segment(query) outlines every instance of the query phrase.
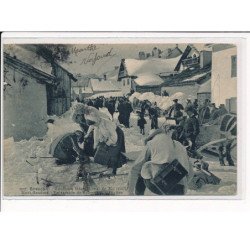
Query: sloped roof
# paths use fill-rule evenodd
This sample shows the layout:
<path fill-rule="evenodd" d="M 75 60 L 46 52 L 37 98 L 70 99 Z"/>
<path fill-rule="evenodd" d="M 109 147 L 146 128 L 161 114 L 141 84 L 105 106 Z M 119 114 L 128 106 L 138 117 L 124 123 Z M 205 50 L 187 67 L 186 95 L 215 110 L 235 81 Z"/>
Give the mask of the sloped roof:
<path fill-rule="evenodd" d="M 176 70 L 179 71 L 180 69 L 181 64 L 184 59 L 186 59 L 189 54 L 192 50 L 196 51 L 198 54 L 199 52 L 194 45 L 190 44 L 188 45 L 187 46 L 183 53 L 180 57 L 179 60 L 176 65 Z"/>
<path fill-rule="evenodd" d="M 95 92 L 99 91 L 100 92 L 117 91 L 121 90 L 111 82 L 113 81 L 107 80 L 108 81 L 103 80 L 99 81 L 98 79 L 90 79 L 90 84 L 93 91 Z"/>
<path fill-rule="evenodd" d="M 27 64 L 31 65 L 35 68 L 48 74 L 52 74 L 53 70 L 51 63 L 46 59 L 42 55 L 38 56 L 37 49 L 38 49 L 37 45 L 25 44 L 5 44 L 4 47 L 4 52 L 5 52 L 11 56 L 16 58 Z M 53 63 L 62 69 L 67 72 L 68 75 L 72 80 L 77 81 L 77 80 L 69 70 L 68 70 L 57 62 Z"/>
<path fill-rule="evenodd" d="M 211 79 L 209 79 L 209 80 L 203 83 L 200 87 L 198 91 L 198 94 L 205 93 L 210 93 L 211 91 Z"/>
<path fill-rule="evenodd" d="M 174 70 L 181 56 L 177 56 L 179 57 L 168 59 L 152 58 L 145 60 L 129 59 L 125 59 L 125 65 L 127 72 L 129 76 L 136 76 L 140 74 L 146 74 L 144 73 L 154 74 L 158 74 L 164 72 L 170 72 L 168 73 L 174 72 Z"/>
<path fill-rule="evenodd" d="M 117 65 L 117 68 L 115 68 L 112 70 L 106 72 L 103 74 L 106 74 L 107 79 L 112 79 L 117 80 L 119 71 L 119 67 Z"/>
<path fill-rule="evenodd" d="M 80 93 L 85 94 L 93 94 L 93 90 L 89 87 L 84 87 L 86 88 L 82 87 L 72 87 L 72 89 L 75 93 L 76 94 L 82 94 Z"/>
<path fill-rule="evenodd" d="M 82 76 L 77 76 L 77 80 L 76 82 L 72 82 L 72 87 L 78 87 L 76 86 L 80 87 L 84 87 L 88 86 L 89 80 L 89 78 Z"/>
<path fill-rule="evenodd" d="M 55 80 L 55 76 L 52 75 L 38 69 L 29 64 L 25 63 L 22 61 L 16 58 L 11 56 L 8 54 L 4 52 L 4 64 L 8 65 L 26 74 L 35 78 L 41 83 L 54 84 Z"/>
<path fill-rule="evenodd" d="M 174 48 L 169 50 L 169 49 L 164 50 L 161 52 L 161 56 L 167 58 L 174 58 L 180 56 L 183 52 L 177 47 Z"/>
<path fill-rule="evenodd" d="M 206 73 L 202 73 L 189 77 L 182 81 L 182 82 L 193 81 L 199 80 L 201 78 L 206 76 L 207 75 L 207 71 Z"/>
<path fill-rule="evenodd" d="M 51 64 L 47 62 L 44 58 L 40 56 L 40 57 L 32 50 L 28 50 L 21 45 L 11 44 L 5 44 L 4 47 L 4 52 L 17 59 L 23 62 L 24 63 L 31 65 L 35 68 L 39 70 L 48 74 L 51 74 L 52 72 L 52 68 Z"/>
<path fill-rule="evenodd" d="M 161 79 L 158 75 L 152 74 L 139 74 L 136 79 L 133 80 L 140 86 L 157 86 L 162 85 L 160 84 L 164 82 L 162 78 Z"/>

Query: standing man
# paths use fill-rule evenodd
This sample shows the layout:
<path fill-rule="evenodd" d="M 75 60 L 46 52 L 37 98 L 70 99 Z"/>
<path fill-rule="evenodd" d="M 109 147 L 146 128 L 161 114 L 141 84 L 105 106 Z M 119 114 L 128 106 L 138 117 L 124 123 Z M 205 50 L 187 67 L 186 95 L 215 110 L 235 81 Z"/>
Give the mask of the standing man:
<path fill-rule="evenodd" d="M 106 105 L 109 112 L 112 118 L 113 121 L 113 116 L 115 112 L 115 100 L 111 97 L 109 101 L 106 102 Z"/>
<path fill-rule="evenodd" d="M 149 109 L 149 116 L 151 120 L 151 129 L 158 129 L 158 116 L 157 103 L 154 103 Z"/>
<path fill-rule="evenodd" d="M 124 101 L 124 111 L 125 125 L 124 123 L 125 127 L 129 128 L 130 126 L 130 115 L 132 111 L 133 111 L 132 106 L 128 99 L 126 98 Z"/>
<path fill-rule="evenodd" d="M 125 117 L 124 112 L 125 104 L 122 98 L 121 100 L 120 98 L 119 103 L 117 109 L 119 113 L 118 118 L 119 123 L 124 125 L 125 127 Z"/>
<path fill-rule="evenodd" d="M 198 99 L 195 99 L 193 103 L 193 107 L 198 113 L 198 105 L 199 107 L 198 103 Z"/>
<path fill-rule="evenodd" d="M 210 117 L 210 111 L 209 104 L 210 106 L 210 101 L 209 99 L 205 99 L 204 105 L 200 108 L 199 113 L 199 117 L 200 123 L 201 125 L 209 121 Z"/>
<path fill-rule="evenodd" d="M 184 126 L 185 138 L 190 139 L 190 140 L 192 143 L 191 150 L 195 150 L 196 146 L 196 139 L 200 131 L 199 124 L 199 122 L 195 115 L 195 112 L 193 108 L 190 108 L 186 111 L 189 117 L 187 119 Z"/>
<path fill-rule="evenodd" d="M 176 124 L 179 124 L 179 118 L 183 116 L 183 114 L 181 110 L 184 110 L 184 106 L 183 108 L 182 104 L 178 103 L 178 99 L 174 99 L 173 101 L 174 103 L 170 109 L 169 113 L 169 117 L 171 117 L 173 111 L 174 115 L 174 117 L 176 121 Z"/>
<path fill-rule="evenodd" d="M 190 108 L 193 108 L 193 105 L 190 99 L 188 97 L 186 107 L 185 106 L 185 111 Z"/>

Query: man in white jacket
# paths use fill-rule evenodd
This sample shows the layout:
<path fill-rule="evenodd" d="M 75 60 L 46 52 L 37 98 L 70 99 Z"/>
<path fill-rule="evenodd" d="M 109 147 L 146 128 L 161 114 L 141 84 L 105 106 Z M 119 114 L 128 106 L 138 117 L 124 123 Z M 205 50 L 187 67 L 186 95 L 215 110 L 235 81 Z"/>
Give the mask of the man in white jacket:
<path fill-rule="evenodd" d="M 138 157 L 131 169 L 129 176 L 129 183 L 128 187 L 129 195 L 143 195 L 146 188 L 144 180 L 149 180 L 155 177 L 158 172 L 164 167 L 167 167 L 167 163 L 170 163 L 174 160 L 178 160 L 181 165 L 186 169 L 188 173 L 178 184 L 179 188 L 180 186 L 182 190 L 172 194 L 172 195 L 176 194 L 177 195 L 184 194 L 186 193 L 189 180 L 193 177 L 193 168 L 189 161 L 186 149 L 182 144 L 176 141 L 173 141 L 169 135 L 165 133 L 161 133 L 155 135 L 146 145 Z"/>

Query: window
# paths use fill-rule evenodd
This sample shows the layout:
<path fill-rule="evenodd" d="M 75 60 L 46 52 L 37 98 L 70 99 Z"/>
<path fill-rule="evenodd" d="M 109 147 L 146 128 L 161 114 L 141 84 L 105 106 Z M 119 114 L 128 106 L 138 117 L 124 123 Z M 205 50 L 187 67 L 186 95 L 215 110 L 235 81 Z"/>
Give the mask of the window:
<path fill-rule="evenodd" d="M 235 55 L 233 56 L 231 56 L 231 77 L 237 77 L 237 56 Z"/>
<path fill-rule="evenodd" d="M 130 83 L 130 79 L 128 77 L 127 81 L 127 85 L 131 84 Z"/>
<path fill-rule="evenodd" d="M 123 79 L 123 86 L 125 86 L 126 81 L 127 80 Z"/>

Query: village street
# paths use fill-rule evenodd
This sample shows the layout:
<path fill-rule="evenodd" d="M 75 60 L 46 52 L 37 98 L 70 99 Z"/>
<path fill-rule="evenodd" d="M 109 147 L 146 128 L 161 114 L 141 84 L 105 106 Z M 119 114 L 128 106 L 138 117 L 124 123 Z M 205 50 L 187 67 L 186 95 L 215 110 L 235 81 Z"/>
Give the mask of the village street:
<path fill-rule="evenodd" d="M 82 182 L 75 182 L 78 165 L 77 163 L 70 165 L 56 166 L 54 158 L 39 158 L 49 156 L 49 146 L 53 139 L 62 133 L 71 132 L 79 128 L 77 124 L 73 123 L 71 119 L 71 110 L 64 114 L 61 118 L 53 117 L 55 120 L 54 124 L 49 124 L 49 128 L 47 133 L 43 140 L 34 137 L 29 140 L 23 140 L 19 142 L 14 142 L 12 138 L 4 140 L 5 152 L 5 165 L 9 167 L 4 171 L 5 189 L 9 192 L 18 195 L 31 195 L 36 196 L 59 195 L 92 195 L 96 194 L 105 195 L 127 195 L 127 186 L 128 174 L 133 163 L 134 162 L 130 161 L 117 171 L 117 177 L 105 178 L 94 178 L 94 184 L 90 185 L 87 189 Z M 210 164 L 209 169 L 217 176 L 222 179 L 220 185 L 214 185 L 208 184 L 197 190 L 188 190 L 187 195 L 204 195 L 210 194 L 223 195 L 234 194 L 236 191 L 236 184 L 237 178 L 236 171 L 236 167 L 220 166 L 218 158 L 210 156 L 205 156 L 205 160 Z M 145 136 L 141 135 L 137 126 L 137 114 L 131 113 L 131 128 L 122 128 L 125 134 L 126 152 L 133 152 L 140 151 L 143 146 L 143 139 Z M 100 165 L 92 163 L 91 168 L 100 171 L 101 169 Z M 146 135 L 150 129 L 150 122 L 148 117 L 146 117 L 147 122 L 146 127 Z M 51 181 L 52 185 L 45 187 L 44 179 Z M 163 123 L 165 119 L 162 116 L 159 120 L 159 126 Z M 108 114 L 107 108 L 102 108 L 101 111 Z M 118 113 L 115 113 L 114 119 L 117 122 Z"/>
<path fill-rule="evenodd" d="M 237 49 L 234 44 L 175 44 L 149 45 L 138 48 L 133 45 L 100 45 L 96 46 L 74 45 L 20 45 L 6 44 L 4 52 L 4 192 L 5 196 L 48 196 L 69 195 L 74 196 L 97 195 L 128 195 L 128 176 L 134 161 L 144 146 L 144 140 L 152 126 L 149 114 L 153 122 L 152 128 L 157 128 L 167 122 L 165 116 L 172 119 L 172 125 L 182 125 L 175 127 L 175 139 L 181 143 L 190 143 L 190 152 L 204 145 L 211 154 L 203 155 L 204 159 L 209 165 L 210 172 L 203 179 L 199 176 L 204 168 L 196 176 L 195 188 L 190 187 L 186 195 L 233 195 L 237 193 L 237 149 L 236 144 L 237 128 Z M 78 174 L 83 144 L 78 145 L 79 132 L 86 142 L 91 132 L 87 132 L 90 127 L 94 129 L 93 144 L 86 147 L 86 151 L 91 150 L 102 143 L 116 150 L 108 155 L 106 164 L 99 160 L 100 165 L 93 162 L 85 163 L 84 170 L 86 175 Z M 100 117 L 104 114 L 98 113 L 101 122 L 96 128 L 96 119 L 90 116 L 91 111 L 82 107 L 80 116 L 74 115 L 74 107 L 77 103 L 95 108 L 107 115 L 114 114 L 114 123 Z M 125 137 L 126 155 L 130 160 L 121 167 L 120 154 L 124 147 L 123 132 Z M 111 169 L 116 176 L 100 176 L 111 164 L 111 158 L 116 159 Z M 140 134 L 140 126 L 143 132 L 144 116 L 146 120 L 145 135 Z M 211 180 L 213 175 L 221 179 L 220 183 Z M 53 144 L 58 149 L 53 152 L 49 150 Z M 128 126 L 128 114 L 134 109 L 130 117 L 130 126 Z M 182 155 L 175 149 L 175 159 Z M 189 166 L 187 157 L 184 166 Z M 220 166 L 227 164 L 234 165 L 234 161 L 236 166 Z M 67 137 L 71 141 L 64 145 Z M 104 159 L 105 151 L 100 158 Z M 95 157 L 96 153 L 88 154 Z M 120 126 L 121 130 L 114 125 Z M 105 63 L 107 57 L 109 62 Z M 168 163 L 168 159 L 163 163 Z"/>

